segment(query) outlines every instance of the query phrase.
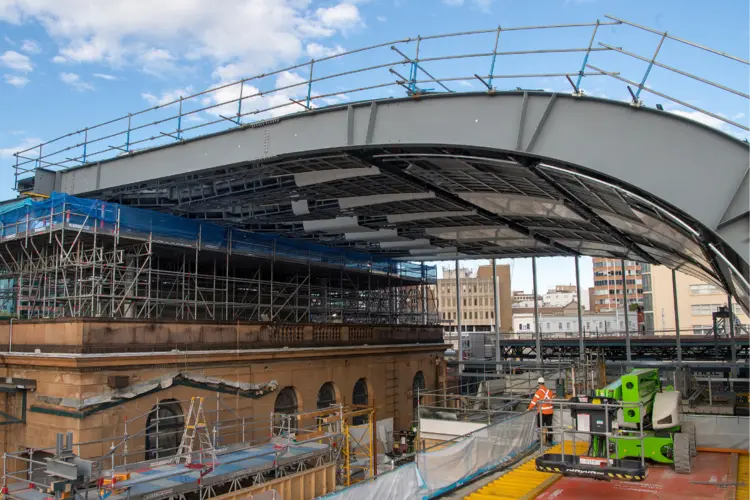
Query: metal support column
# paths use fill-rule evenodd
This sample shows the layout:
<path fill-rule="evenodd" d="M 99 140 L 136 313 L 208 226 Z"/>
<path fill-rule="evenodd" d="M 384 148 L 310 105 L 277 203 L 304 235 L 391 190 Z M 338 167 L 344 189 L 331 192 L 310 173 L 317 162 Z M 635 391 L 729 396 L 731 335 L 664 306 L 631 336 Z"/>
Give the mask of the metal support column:
<path fill-rule="evenodd" d="M 628 306 L 626 276 L 625 260 L 621 258 L 622 288 L 623 292 L 624 312 L 624 318 L 626 342 L 626 359 L 628 362 L 632 361 L 631 344 L 628 316 Z"/>
<path fill-rule="evenodd" d="M 422 324 L 427 326 L 428 322 L 428 287 L 426 283 L 426 270 L 425 265 L 422 261 L 421 265 L 421 269 L 422 283 L 421 287 L 422 297 Z"/>
<path fill-rule="evenodd" d="M 492 258 L 492 283 L 493 293 L 494 315 L 495 334 L 496 374 L 499 375 L 501 371 L 501 366 L 500 329 L 499 298 L 497 279 L 496 263 L 496 259 Z"/>
<path fill-rule="evenodd" d="M 456 325 L 457 329 L 458 345 L 458 356 L 459 362 L 458 367 L 459 377 L 459 387 L 461 384 L 461 375 L 464 369 L 463 360 L 462 322 L 461 295 L 461 287 L 459 271 L 460 271 L 460 260 L 455 260 L 455 273 L 456 295 L 457 317 L 457 321 Z"/>
<path fill-rule="evenodd" d="M 542 363 L 542 346 L 539 319 L 538 303 L 537 280 L 536 257 L 532 257 L 532 267 L 533 289 L 534 315 L 535 340 L 536 354 L 536 359 L 537 363 Z"/>
<path fill-rule="evenodd" d="M 677 360 L 678 364 L 682 362 L 681 333 L 680 328 L 679 314 L 678 297 L 677 287 L 676 270 L 672 269 L 673 302 L 674 306 L 674 310 L 675 330 L 676 340 Z"/>
<path fill-rule="evenodd" d="M 580 284 L 580 274 L 579 257 L 575 256 L 575 267 L 576 289 L 577 303 L 578 309 L 577 314 L 579 342 L 579 359 L 584 362 L 585 359 L 585 352 L 584 337 L 582 319 L 581 287 Z"/>
<path fill-rule="evenodd" d="M 731 360 L 732 364 L 731 371 L 731 379 L 738 378 L 737 354 L 735 334 L 735 317 L 733 307 L 733 303 L 731 294 L 728 294 L 728 298 L 729 322 L 730 322 L 729 329 L 730 340 Z M 734 382 L 730 380 L 730 390 L 734 392 Z"/>

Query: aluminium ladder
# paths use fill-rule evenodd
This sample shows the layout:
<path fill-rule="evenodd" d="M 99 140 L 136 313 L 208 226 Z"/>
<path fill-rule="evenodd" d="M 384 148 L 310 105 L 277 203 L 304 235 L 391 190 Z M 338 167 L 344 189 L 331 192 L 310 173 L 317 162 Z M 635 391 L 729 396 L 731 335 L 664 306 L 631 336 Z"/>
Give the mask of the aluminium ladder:
<path fill-rule="evenodd" d="M 174 463 L 179 463 L 184 457 L 186 466 L 193 464 L 194 453 L 197 453 L 197 464 L 214 467 L 217 462 L 215 448 L 210 438 L 203 407 L 204 401 L 204 397 L 192 397 L 181 442 L 174 459 Z M 193 447 L 195 440 L 197 434 L 199 449 L 194 451 Z M 203 461 L 209 456 L 211 460 L 210 464 Z"/>

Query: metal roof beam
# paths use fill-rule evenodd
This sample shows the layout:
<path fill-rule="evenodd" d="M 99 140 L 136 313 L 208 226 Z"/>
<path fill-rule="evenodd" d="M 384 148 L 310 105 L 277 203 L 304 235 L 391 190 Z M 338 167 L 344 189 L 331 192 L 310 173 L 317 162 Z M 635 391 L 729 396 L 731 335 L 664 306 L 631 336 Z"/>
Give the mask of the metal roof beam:
<path fill-rule="evenodd" d="M 645 262 L 656 265 L 661 264 L 649 254 L 643 250 L 628 236 L 610 224 L 591 209 L 573 193 L 565 187 L 560 184 L 551 176 L 540 168 L 539 163 L 527 166 L 532 172 L 547 183 L 567 201 L 571 209 L 580 215 L 584 219 L 597 226 L 609 234 L 625 247 L 635 254 L 643 258 Z"/>
<path fill-rule="evenodd" d="M 482 208 L 439 186 L 426 181 L 407 172 L 403 169 L 371 157 L 356 153 L 349 153 L 361 161 L 377 167 L 382 171 L 402 180 L 417 188 L 433 192 L 438 197 L 457 205 L 473 211 L 495 223 L 504 225 L 539 242 L 554 248 L 565 255 L 574 256 L 581 255 L 577 251 L 555 242 L 544 236 L 534 233 L 525 227 L 510 219 Z"/>

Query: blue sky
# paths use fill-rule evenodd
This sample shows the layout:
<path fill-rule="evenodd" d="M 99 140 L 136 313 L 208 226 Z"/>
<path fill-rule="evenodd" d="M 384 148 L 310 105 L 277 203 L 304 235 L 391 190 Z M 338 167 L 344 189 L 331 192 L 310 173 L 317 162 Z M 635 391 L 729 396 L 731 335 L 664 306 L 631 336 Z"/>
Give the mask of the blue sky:
<path fill-rule="evenodd" d="M 495 0 L 226 0 L 210 2 L 203 0 L 99 0 L 0 0 L 0 198 L 13 197 L 13 152 L 57 136 L 225 83 L 333 53 L 406 37 L 501 27 L 593 22 L 610 14 L 747 59 L 750 41 L 748 0 L 697 1 L 691 0 L 541 0 L 534 2 Z M 747 125 L 749 116 L 747 100 L 696 83 L 663 70 L 653 70 L 648 83 L 656 89 Z M 748 93 L 748 67 L 667 40 L 659 57 L 663 62 Z M 592 29 L 503 32 L 498 50 L 586 47 Z M 507 57 L 497 59 L 495 74 L 578 71 L 582 60 L 582 53 Z M 601 27 L 596 39 L 648 57 L 652 54 L 660 37 L 627 26 Z M 420 57 L 491 51 L 494 35 L 424 41 Z M 329 94 L 395 79 L 386 69 L 315 84 L 313 94 Z M 618 54 L 598 52 L 591 55 L 590 63 L 639 82 L 647 64 Z M 331 60 L 316 66 L 316 70 L 328 74 L 392 60 L 394 55 L 387 47 L 379 51 L 346 56 L 346 61 Z M 436 76 L 462 76 L 489 73 L 489 58 L 423 64 Z M 608 77 L 585 77 L 582 87 L 589 95 L 628 100 L 626 85 Z M 528 88 L 570 92 L 571 87 L 562 77 L 494 81 L 498 89 Z M 643 93 L 646 105 L 663 104 L 666 109 L 745 138 L 739 131 L 717 120 Z M 318 100 L 318 105 L 388 95 L 405 95 L 397 86 Z M 304 69 L 252 83 L 258 89 L 296 83 L 307 76 Z M 572 280 L 572 260 L 568 267 L 550 263 L 544 287 Z M 188 126 L 216 119 L 218 113 L 234 114 L 234 107 L 195 114 L 185 121 Z M 236 97 L 229 89 L 197 100 L 192 108 Z M 454 90 L 481 90 L 481 83 L 472 78 L 448 84 Z M 300 88 L 263 103 L 271 106 L 305 94 Z M 557 274 L 555 269 L 570 267 L 570 273 Z M 408 67 L 402 66 L 396 69 L 408 76 Z M 413 43 L 405 50 L 412 55 Z"/>

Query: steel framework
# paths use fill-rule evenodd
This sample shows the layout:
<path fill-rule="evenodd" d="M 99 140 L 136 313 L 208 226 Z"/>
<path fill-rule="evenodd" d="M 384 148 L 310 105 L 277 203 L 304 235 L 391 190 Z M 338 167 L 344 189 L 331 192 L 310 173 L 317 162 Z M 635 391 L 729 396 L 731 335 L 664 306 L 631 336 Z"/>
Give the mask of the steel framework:
<path fill-rule="evenodd" d="M 434 93 L 467 91 L 475 85 L 494 93 L 498 81 L 515 81 L 524 85 L 548 84 L 551 79 L 566 81 L 574 95 L 583 95 L 584 77 L 607 76 L 621 83 L 634 106 L 643 106 L 643 92 L 711 117 L 738 130 L 748 132 L 747 119 L 735 121 L 718 112 L 704 109 L 646 84 L 654 71 L 703 84 L 705 89 L 722 92 L 724 97 L 739 98 L 742 107 L 750 96 L 745 92 L 656 60 L 665 43 L 693 51 L 692 56 L 707 52 L 739 65 L 750 65 L 747 60 L 613 16 L 605 16 L 607 21 L 533 26 L 498 26 L 486 29 L 403 38 L 339 53 L 231 82 L 78 130 L 15 153 L 16 187 L 20 178 L 39 168 L 68 168 L 214 132 L 242 126 L 296 112 L 304 112 L 349 101 L 381 97 L 399 87 L 410 96 Z M 603 27 L 625 25 L 627 35 L 636 31 L 651 33 L 659 38 L 654 54 L 647 57 L 624 49 L 615 42 L 605 43 L 600 40 L 608 33 Z M 580 35 L 579 44 L 520 49 L 514 36 L 551 30 L 566 34 L 576 29 Z M 503 60 L 515 57 L 535 58 L 548 63 L 544 70 L 515 74 L 498 72 Z M 630 66 L 621 62 L 641 61 L 647 64 L 644 73 L 633 73 Z M 469 48 L 467 52 L 456 53 L 453 44 L 456 39 Z M 596 53 L 600 54 L 605 69 L 589 64 Z M 188 119 L 202 114 L 211 118 L 186 126 Z M 292 73 L 296 81 L 272 80 L 276 76 Z M 355 65 L 355 69 L 341 70 L 346 64 Z M 550 64 L 549 55 L 557 58 L 556 64 Z M 283 98 L 268 101 L 270 95 Z M 610 64 L 623 71 L 612 70 Z"/>
<path fill-rule="evenodd" d="M 118 217 L 111 223 L 80 210 L 75 204 L 64 202 L 59 205 L 51 205 L 48 213 L 20 219 L 13 225 L 3 224 L 0 234 L 0 303 L 6 304 L 11 315 L 20 318 L 96 317 L 103 318 L 137 318 L 218 321 L 310 322 L 388 324 L 431 324 L 437 321 L 435 298 L 428 289 L 428 266 L 421 265 L 421 277 L 407 278 L 395 268 L 382 271 L 371 262 L 354 269 L 351 261 L 314 261 L 309 252 L 280 253 L 275 242 L 267 258 L 256 249 L 244 251 L 236 247 L 221 248 L 202 238 L 200 229 L 211 225 L 200 226 L 196 240 L 191 241 L 154 232 L 132 231 Z"/>

